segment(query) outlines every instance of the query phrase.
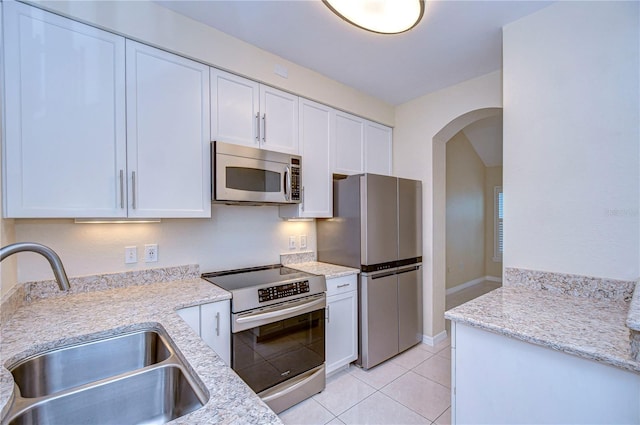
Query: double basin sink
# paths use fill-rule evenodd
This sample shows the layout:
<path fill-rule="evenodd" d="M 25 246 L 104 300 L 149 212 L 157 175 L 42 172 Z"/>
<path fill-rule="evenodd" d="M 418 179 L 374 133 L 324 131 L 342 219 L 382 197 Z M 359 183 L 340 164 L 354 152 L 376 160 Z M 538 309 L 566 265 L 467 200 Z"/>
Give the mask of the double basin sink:
<path fill-rule="evenodd" d="M 9 367 L 15 382 L 13 403 L 1 425 L 40 424 L 161 424 L 201 408 L 208 400 L 208 394 L 178 355 L 174 343 L 163 330 L 153 328 L 131 332 L 60 348 L 35 355 Z"/>

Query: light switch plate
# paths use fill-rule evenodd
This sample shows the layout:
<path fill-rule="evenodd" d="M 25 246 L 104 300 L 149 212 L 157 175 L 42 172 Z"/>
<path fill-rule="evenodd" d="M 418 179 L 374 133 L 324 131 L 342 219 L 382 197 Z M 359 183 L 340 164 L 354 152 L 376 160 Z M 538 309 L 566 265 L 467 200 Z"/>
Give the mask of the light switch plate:
<path fill-rule="evenodd" d="M 300 249 L 306 249 L 307 247 L 307 236 L 305 235 L 300 235 Z"/>
<path fill-rule="evenodd" d="M 296 249 L 296 237 L 294 236 L 290 236 L 289 239 L 289 249 Z"/>
<path fill-rule="evenodd" d="M 125 248 L 125 264 L 130 264 L 137 263 L 137 247 L 135 246 L 128 246 L 126 247 Z"/>

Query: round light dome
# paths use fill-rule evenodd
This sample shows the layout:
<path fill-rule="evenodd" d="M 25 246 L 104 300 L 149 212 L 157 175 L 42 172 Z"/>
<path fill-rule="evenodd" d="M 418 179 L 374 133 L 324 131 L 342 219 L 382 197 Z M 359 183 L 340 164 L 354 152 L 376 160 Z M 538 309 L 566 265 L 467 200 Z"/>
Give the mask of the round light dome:
<path fill-rule="evenodd" d="M 404 32 L 414 27 L 421 19 L 424 13 L 424 1 L 420 0 L 322 0 L 332 11 L 345 20 L 359 27 L 372 32 L 387 34 L 392 34 Z"/>

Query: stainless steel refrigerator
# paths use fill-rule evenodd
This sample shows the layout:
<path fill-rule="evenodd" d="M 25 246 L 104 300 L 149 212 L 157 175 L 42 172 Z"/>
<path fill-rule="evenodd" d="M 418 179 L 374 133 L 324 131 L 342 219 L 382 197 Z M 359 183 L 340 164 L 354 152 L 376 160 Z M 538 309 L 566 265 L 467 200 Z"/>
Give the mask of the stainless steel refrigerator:
<path fill-rule="evenodd" d="M 422 186 L 420 181 L 372 174 L 364 174 L 333 181 L 334 218 L 317 220 L 317 241 L 319 261 L 352 267 L 360 269 L 359 282 L 359 355 L 357 363 L 367 370 L 420 342 L 422 337 Z"/>

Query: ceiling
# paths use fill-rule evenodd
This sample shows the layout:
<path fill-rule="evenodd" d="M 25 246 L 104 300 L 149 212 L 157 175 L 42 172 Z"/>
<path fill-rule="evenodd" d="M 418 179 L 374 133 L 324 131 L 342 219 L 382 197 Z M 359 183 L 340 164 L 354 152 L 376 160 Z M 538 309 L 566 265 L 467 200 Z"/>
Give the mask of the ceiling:
<path fill-rule="evenodd" d="M 394 105 L 398 105 L 420 96 L 499 69 L 502 65 L 502 26 L 549 5 L 550 1 L 441 0 L 427 1 L 425 14 L 421 23 L 410 31 L 395 35 L 384 35 L 368 32 L 350 25 L 335 15 L 319 0 L 195 0 L 156 0 L 157 3 L 228 34 Z"/>

